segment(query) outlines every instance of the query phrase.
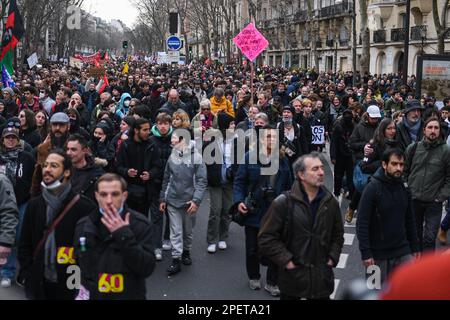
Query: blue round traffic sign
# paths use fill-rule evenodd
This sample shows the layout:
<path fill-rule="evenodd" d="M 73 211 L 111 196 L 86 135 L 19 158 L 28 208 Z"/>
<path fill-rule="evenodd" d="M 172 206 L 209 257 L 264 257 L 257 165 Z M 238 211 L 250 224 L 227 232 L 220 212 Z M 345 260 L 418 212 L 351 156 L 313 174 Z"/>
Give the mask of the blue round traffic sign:
<path fill-rule="evenodd" d="M 169 50 L 176 51 L 180 50 L 182 46 L 182 43 L 180 38 L 176 36 L 172 36 L 167 39 L 167 46 Z"/>

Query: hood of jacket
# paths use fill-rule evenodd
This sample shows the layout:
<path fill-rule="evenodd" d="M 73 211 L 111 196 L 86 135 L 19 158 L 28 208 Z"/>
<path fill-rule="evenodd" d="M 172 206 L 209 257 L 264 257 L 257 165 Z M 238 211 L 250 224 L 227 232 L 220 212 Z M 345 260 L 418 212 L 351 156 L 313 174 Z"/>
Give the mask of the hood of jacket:
<path fill-rule="evenodd" d="M 381 182 L 393 185 L 398 184 L 402 184 L 403 182 L 403 181 L 402 177 L 398 178 L 391 177 L 387 175 L 386 174 L 383 168 L 384 167 L 381 167 L 374 173 L 373 178 L 380 181 Z"/>
<path fill-rule="evenodd" d="M 158 129 L 156 125 L 155 124 L 152 128 L 151 132 L 153 136 L 160 138 L 168 136 L 172 136 L 171 135 L 173 132 L 173 128 L 171 125 L 169 132 L 165 135 L 163 136 Z"/>
<path fill-rule="evenodd" d="M 128 93 L 123 93 L 120 99 L 119 105 L 117 110 L 126 110 L 124 111 L 128 112 L 128 107 L 126 107 L 124 106 L 124 102 L 127 98 L 131 99 L 132 98 L 130 94 Z"/>

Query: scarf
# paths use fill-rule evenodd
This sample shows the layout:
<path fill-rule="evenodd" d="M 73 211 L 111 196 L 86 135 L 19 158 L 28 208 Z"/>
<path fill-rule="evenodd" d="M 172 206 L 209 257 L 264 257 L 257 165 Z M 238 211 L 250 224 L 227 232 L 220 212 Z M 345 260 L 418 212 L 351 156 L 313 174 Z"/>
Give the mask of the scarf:
<path fill-rule="evenodd" d="M 15 149 L 8 150 L 3 153 L 0 157 L 0 161 L 3 165 L 4 167 L 4 174 L 8 177 L 14 187 L 16 184 L 16 179 L 18 163 L 18 159 L 19 155 L 20 147 L 16 147 Z"/>
<path fill-rule="evenodd" d="M 201 120 L 202 127 L 209 128 L 213 127 L 212 126 L 213 119 L 213 115 L 211 114 L 208 116 L 210 117 L 204 116 L 203 120 Z"/>
<path fill-rule="evenodd" d="M 63 202 L 71 191 L 72 187 L 70 183 L 67 183 L 64 188 L 60 194 L 56 195 L 49 191 L 45 189 L 43 190 L 42 195 L 44 199 L 47 206 L 46 213 L 46 225 L 49 226 L 51 225 L 57 216 L 63 210 L 62 206 Z M 45 245 L 45 259 L 44 261 L 45 265 L 44 278 L 53 283 L 56 283 L 58 280 L 56 268 L 56 259 L 57 249 L 55 236 L 55 232 L 52 232 L 47 239 Z"/>
<path fill-rule="evenodd" d="M 421 125 L 421 120 L 414 124 L 411 124 L 405 116 L 404 122 L 410 136 L 413 142 L 415 142 L 417 141 Z"/>

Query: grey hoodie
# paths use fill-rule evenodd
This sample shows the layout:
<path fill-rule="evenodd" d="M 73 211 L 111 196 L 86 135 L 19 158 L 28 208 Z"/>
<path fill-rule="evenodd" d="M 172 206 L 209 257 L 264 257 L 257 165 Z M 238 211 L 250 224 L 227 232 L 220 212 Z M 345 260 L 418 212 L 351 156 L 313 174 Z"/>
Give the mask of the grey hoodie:
<path fill-rule="evenodd" d="M 0 246 L 8 247 L 12 247 L 14 245 L 16 234 L 16 229 L 18 222 L 18 215 L 19 215 L 17 206 L 16 199 L 13 187 L 10 181 L 4 174 L 0 174 Z"/>
<path fill-rule="evenodd" d="M 186 203 L 190 201 L 195 202 L 199 207 L 202 202 L 207 185 L 207 171 L 206 166 L 203 162 L 201 156 L 192 143 L 184 149 L 183 155 L 179 150 L 173 149 L 172 153 L 166 165 L 160 196 L 160 201 L 168 204 L 176 208 L 182 208 L 186 207 Z"/>

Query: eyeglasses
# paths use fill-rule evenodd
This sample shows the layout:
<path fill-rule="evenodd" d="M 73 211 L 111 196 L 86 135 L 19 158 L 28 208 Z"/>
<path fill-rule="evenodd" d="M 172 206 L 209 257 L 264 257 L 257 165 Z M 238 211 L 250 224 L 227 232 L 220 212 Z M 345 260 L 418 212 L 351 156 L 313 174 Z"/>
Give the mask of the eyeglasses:
<path fill-rule="evenodd" d="M 202 108 L 202 111 L 208 111 L 212 109 L 209 108 Z"/>
<path fill-rule="evenodd" d="M 13 140 L 13 139 L 17 139 L 17 136 L 13 135 L 8 135 L 10 136 L 5 136 L 4 139 Z"/>

